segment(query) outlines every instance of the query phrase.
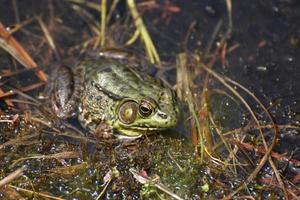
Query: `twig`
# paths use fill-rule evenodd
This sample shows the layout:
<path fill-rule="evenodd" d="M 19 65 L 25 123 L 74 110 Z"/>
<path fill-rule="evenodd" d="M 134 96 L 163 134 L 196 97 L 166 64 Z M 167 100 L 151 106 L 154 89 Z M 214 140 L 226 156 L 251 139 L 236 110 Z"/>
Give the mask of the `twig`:
<path fill-rule="evenodd" d="M 46 40 L 50 47 L 52 49 L 57 60 L 60 61 L 61 59 L 61 57 L 56 47 L 54 40 L 46 26 L 40 17 L 37 17 L 37 20 L 45 36 Z"/>
<path fill-rule="evenodd" d="M 179 54 L 177 58 L 177 69 L 179 70 L 178 74 L 179 74 L 180 72 L 181 76 L 182 91 L 185 91 L 185 95 L 183 95 L 180 91 L 181 98 L 186 95 L 186 99 L 182 99 L 187 102 L 189 110 L 191 113 L 196 126 L 197 134 L 194 134 L 198 136 L 194 141 L 193 141 L 195 145 L 199 145 L 200 143 L 200 159 L 202 163 L 204 159 L 204 147 L 205 147 L 203 138 L 202 133 L 202 129 L 198 115 L 198 114 L 195 110 L 194 99 L 192 93 L 190 89 L 190 82 L 188 74 L 182 72 L 185 71 L 186 73 L 187 61 L 187 56 L 184 52 L 183 54 Z"/>
<path fill-rule="evenodd" d="M 221 20 L 219 20 L 213 31 L 213 33 L 212 33 L 207 45 L 206 49 L 205 50 L 204 57 L 207 57 L 210 52 L 211 49 L 214 41 L 217 36 L 217 33 L 218 35 L 220 29 L 223 22 L 222 18 Z"/>
<path fill-rule="evenodd" d="M 20 191 L 34 195 L 36 195 L 47 198 L 57 200 L 66 200 L 63 198 L 57 197 L 47 194 L 39 192 L 37 192 L 25 189 L 11 185 L 9 185 L 9 187 L 14 189 L 18 191 Z"/>
<path fill-rule="evenodd" d="M 181 172 L 184 172 L 184 170 L 172 155 L 170 151 L 166 152 L 168 153 L 168 155 L 171 159 L 176 165 Z"/>
<path fill-rule="evenodd" d="M 179 200 L 183 200 L 184 199 L 180 197 L 172 192 L 170 189 L 163 185 L 162 184 L 153 182 L 150 178 L 146 177 L 143 176 L 138 173 L 139 172 L 132 168 L 129 169 L 129 170 L 133 175 L 136 180 L 140 183 L 143 184 L 148 184 L 146 183 L 154 185 L 155 187 L 169 195 L 175 199 Z"/>
<path fill-rule="evenodd" d="M 263 156 L 258 165 L 254 170 L 248 177 L 246 181 L 233 192 L 224 198 L 225 199 L 230 199 L 241 190 L 251 182 L 256 176 L 264 165 L 268 160 L 273 148 L 276 145 L 277 131 L 275 127 L 275 132 L 271 145 L 268 147 L 265 140 L 261 129 L 260 124 L 256 116 L 251 108 L 245 100 L 240 96 L 238 92 L 227 83 L 224 78 L 223 78 L 215 72 L 203 64 L 201 64 L 202 68 L 214 77 L 219 81 L 235 95 L 244 105 L 248 110 L 253 118 L 257 124 L 263 141 L 264 146 L 266 149 L 266 154 Z"/>
<path fill-rule="evenodd" d="M 4 99 L 5 102 L 8 106 L 13 107 L 14 107 L 14 106 L 13 102 L 9 99 Z M 6 93 L 0 88 L 0 96 Z"/>
<path fill-rule="evenodd" d="M 18 89 L 22 92 L 27 92 L 33 90 L 42 86 L 45 85 L 45 82 L 38 82 L 40 83 L 36 83 L 29 86 L 25 86 L 25 87 Z M 0 99 L 3 98 L 8 97 L 14 95 L 18 93 L 16 89 L 13 89 L 0 95 Z"/>
<path fill-rule="evenodd" d="M 228 140 L 228 142 L 239 146 L 241 148 L 247 149 L 249 151 L 254 151 L 260 154 L 264 154 L 267 152 L 261 147 L 255 147 L 252 145 L 248 143 L 239 142 L 234 140 Z M 272 152 L 271 155 L 274 159 L 275 158 L 280 161 L 283 161 L 292 163 L 293 165 L 300 166 L 300 161 L 295 159 L 290 158 L 276 152 Z"/>
<path fill-rule="evenodd" d="M 65 151 L 67 152 L 62 152 L 54 154 L 46 155 L 38 155 L 27 157 L 22 158 L 15 160 L 11 166 L 12 167 L 16 165 L 18 163 L 25 160 L 34 159 L 64 159 L 79 158 L 80 156 L 80 152 L 70 151 Z"/>
<path fill-rule="evenodd" d="M 20 21 L 20 17 L 18 8 L 17 1 L 16 0 L 12 0 L 13 10 L 14 10 L 15 18 L 16 22 L 19 23 Z"/>
<path fill-rule="evenodd" d="M 1 180 L 0 181 L 0 188 L 9 183 L 13 181 L 13 180 L 18 178 L 23 175 L 23 173 L 25 169 L 26 168 L 22 167 L 18 169 L 13 172 Z"/>
<path fill-rule="evenodd" d="M 234 81 L 227 77 L 226 76 L 226 80 L 231 83 L 239 87 L 240 88 L 252 97 L 260 106 L 271 121 L 273 126 L 274 134 L 274 139 L 276 139 L 278 135 L 278 131 L 275 123 L 274 122 L 272 117 L 267 109 L 255 95 L 246 88 L 240 84 Z M 271 166 L 272 167 L 278 181 L 284 193 L 285 198 L 288 199 L 288 195 L 282 179 L 271 157 L 269 157 L 269 162 Z M 267 145 L 262 135 L 264 146 L 267 150 Z M 258 124 L 260 132 L 262 134 L 261 128 L 260 124 Z"/>
<path fill-rule="evenodd" d="M 106 174 L 104 178 L 104 183 L 105 183 L 104 187 L 101 192 L 97 197 L 96 200 L 98 200 L 105 194 L 105 190 L 106 191 L 108 186 L 112 180 L 113 176 L 113 174 L 112 170 L 109 170 Z"/>
<path fill-rule="evenodd" d="M 24 144 L 24 142 L 29 141 L 31 141 L 32 142 L 34 138 L 36 138 L 40 135 L 36 133 L 35 134 L 23 136 L 18 138 L 12 139 L 0 145 L 0 149 L 2 149 L 8 146 L 15 146 Z"/>

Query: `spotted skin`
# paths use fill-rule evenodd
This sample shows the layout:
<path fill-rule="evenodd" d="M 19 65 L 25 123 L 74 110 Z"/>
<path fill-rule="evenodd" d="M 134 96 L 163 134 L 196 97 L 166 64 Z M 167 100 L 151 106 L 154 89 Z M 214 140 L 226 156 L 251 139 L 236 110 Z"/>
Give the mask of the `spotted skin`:
<path fill-rule="evenodd" d="M 65 79 L 72 79 L 74 83 L 73 87 L 70 80 L 66 80 L 67 84 L 61 79 L 58 79 L 57 88 L 61 86 L 59 95 L 54 93 L 53 98 L 54 110 L 59 117 L 66 118 L 76 113 L 79 121 L 83 127 L 93 133 L 103 124 L 110 126 L 119 134 L 130 137 L 137 137 L 150 131 L 163 130 L 175 126 L 178 120 L 179 111 L 174 91 L 162 84 L 162 82 L 123 63 L 119 62 L 115 59 L 104 58 L 98 59 L 81 61 L 75 68 L 72 76 L 64 74 Z M 124 105 L 135 106 L 126 111 Z M 61 91 L 65 89 L 68 92 L 74 92 L 66 95 Z M 73 90 L 68 89 L 66 85 L 71 85 Z M 131 117 L 128 119 L 122 119 L 122 117 Z M 59 102 L 63 102 L 60 108 Z M 122 116 L 123 113 L 128 115 Z"/>

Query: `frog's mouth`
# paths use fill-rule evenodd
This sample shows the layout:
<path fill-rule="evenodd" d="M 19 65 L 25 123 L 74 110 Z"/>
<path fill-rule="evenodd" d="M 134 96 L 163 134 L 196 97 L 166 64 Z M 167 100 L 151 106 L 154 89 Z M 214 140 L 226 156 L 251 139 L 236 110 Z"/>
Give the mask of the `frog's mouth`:
<path fill-rule="evenodd" d="M 143 127 L 139 126 L 141 127 L 134 127 L 126 128 L 130 130 L 135 130 L 148 131 L 163 130 L 166 128 L 154 127 Z"/>
<path fill-rule="evenodd" d="M 154 127 L 147 127 L 137 126 L 139 127 L 135 126 L 131 126 L 129 127 L 123 127 L 120 129 L 118 129 L 118 133 L 119 132 L 123 135 L 125 135 L 131 137 L 141 136 L 142 135 L 150 133 L 148 134 L 150 134 L 156 131 L 166 130 L 164 129 L 166 128 Z"/>
<path fill-rule="evenodd" d="M 135 132 L 136 134 L 136 129 L 134 129 L 135 131 L 126 130 L 126 132 L 122 131 L 124 132 L 119 131 L 118 130 L 119 134 L 115 134 L 116 137 L 120 140 L 129 140 L 127 141 L 135 140 L 142 137 L 144 135 L 148 135 L 156 133 L 156 131 L 159 131 L 159 129 L 154 129 L 154 128 L 151 130 L 147 129 L 149 130 L 144 129 L 139 131 L 137 135 L 133 135 Z M 130 135 L 129 133 L 128 131 L 130 131 Z"/>
<path fill-rule="evenodd" d="M 141 137 L 142 137 L 142 135 L 132 136 L 130 136 L 122 134 L 116 134 L 115 136 L 120 140 L 129 140 L 127 141 L 135 140 Z"/>

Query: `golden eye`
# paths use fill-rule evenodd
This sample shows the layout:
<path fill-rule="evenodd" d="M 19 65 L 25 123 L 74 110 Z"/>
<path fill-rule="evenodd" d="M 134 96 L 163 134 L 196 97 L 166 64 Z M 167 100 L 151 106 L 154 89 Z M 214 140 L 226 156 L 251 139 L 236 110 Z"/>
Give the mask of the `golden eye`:
<path fill-rule="evenodd" d="M 147 117 L 151 115 L 153 110 L 153 109 L 150 103 L 146 102 L 142 102 L 139 107 L 139 112 L 142 117 Z"/>
<path fill-rule="evenodd" d="M 134 122 L 136 118 L 137 115 L 138 105 L 136 102 L 132 101 L 128 101 L 124 103 L 120 106 L 119 113 L 119 118 L 122 123 L 126 124 L 130 124 Z"/>

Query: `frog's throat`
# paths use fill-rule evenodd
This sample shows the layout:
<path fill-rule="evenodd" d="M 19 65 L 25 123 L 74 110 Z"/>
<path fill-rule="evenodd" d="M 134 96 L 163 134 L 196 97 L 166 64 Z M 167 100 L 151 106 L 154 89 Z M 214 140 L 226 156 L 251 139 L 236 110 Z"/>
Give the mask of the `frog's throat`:
<path fill-rule="evenodd" d="M 124 140 L 129 140 L 127 141 L 135 140 L 142 137 L 142 134 L 134 136 L 132 135 L 133 136 L 129 135 L 121 134 L 117 134 L 115 135 L 118 139 L 123 141 Z"/>
<path fill-rule="evenodd" d="M 148 130 L 150 132 L 156 131 L 165 130 L 165 128 L 151 127 L 153 128 L 147 127 L 119 127 L 115 129 L 123 135 L 129 136 L 131 137 L 140 136 L 146 134 L 147 134 Z"/>

